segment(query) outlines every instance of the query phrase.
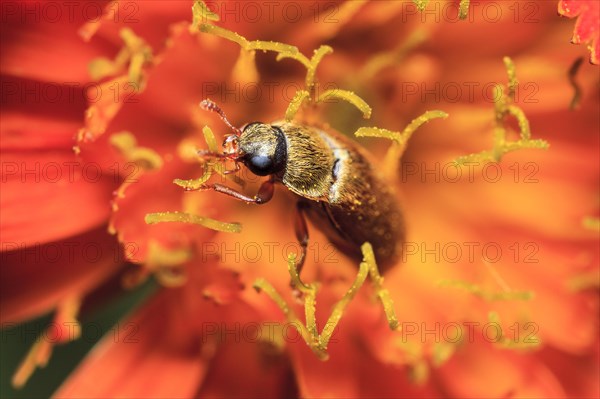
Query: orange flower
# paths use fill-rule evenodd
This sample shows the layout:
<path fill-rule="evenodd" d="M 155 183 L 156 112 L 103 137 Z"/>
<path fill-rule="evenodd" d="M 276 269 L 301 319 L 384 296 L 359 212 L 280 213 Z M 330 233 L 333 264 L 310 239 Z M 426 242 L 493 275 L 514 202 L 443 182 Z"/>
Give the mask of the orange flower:
<path fill-rule="evenodd" d="M 86 296 L 98 306 L 116 281 L 129 290 L 150 276 L 162 287 L 100 342 L 54 394 L 58 397 L 295 397 L 598 397 L 598 140 L 598 66 L 574 63 L 582 51 L 568 42 L 573 23 L 556 16 L 556 4 L 529 3 L 403 2 L 262 3 L 258 2 L 178 2 L 103 3 L 102 16 L 61 8 L 63 19 L 53 19 L 41 3 L 7 3 L 3 9 L 2 104 L 2 321 L 6 327 L 54 310 L 54 321 L 44 335 L 61 335 L 60 343 L 77 338 L 79 309 Z M 321 360 L 300 333 L 311 330 L 310 317 L 287 317 L 266 287 L 272 287 L 297 315 L 305 311 L 289 287 L 288 254 L 297 251 L 291 195 L 279 185 L 271 202 L 261 207 L 248 206 L 215 192 L 183 189 L 205 172 L 195 151 L 212 145 L 206 124 L 222 138 L 228 129 L 216 116 L 198 109 L 199 102 L 208 97 L 219 103 L 234 124 L 283 119 L 295 94 L 307 84 L 312 103 L 298 111 L 317 124 L 327 124 L 349 136 L 361 127 L 384 128 L 395 143 L 373 138 L 358 139 L 380 159 L 377 165 L 398 192 L 408 227 L 402 260 L 383 276 L 400 328 L 389 328 L 376 281 L 365 283 L 343 311 L 326 349 L 328 360 Z M 328 243 L 327 237 L 309 225 L 310 243 L 302 281 L 317 284 L 315 319 L 320 332 L 358 274 L 358 265 Z M 39 339 L 14 375 L 13 384 L 23 385 L 37 366 L 47 363 L 53 343 Z M 189 223 L 148 224 L 148 214 L 183 211 L 208 228 Z M 411 120 L 431 110 L 444 110 L 448 117 L 399 135 Z M 242 39 L 280 42 L 268 45 L 290 58 L 289 44 L 307 57 L 277 61 L 261 42 L 250 45 Z M 236 176 L 247 182 L 242 192 L 255 193 L 261 180 L 243 168 Z M 355 105 L 314 101 L 329 88 L 334 90 Z M 334 49 L 317 66 L 310 63 L 312 51 L 325 44 Z M 312 86 L 306 70 L 314 68 L 318 84 Z M 265 282 L 262 293 L 253 289 L 258 278 Z M 240 182 L 216 173 L 210 178 Z M 134 340 L 123 339 L 134 326 Z"/>

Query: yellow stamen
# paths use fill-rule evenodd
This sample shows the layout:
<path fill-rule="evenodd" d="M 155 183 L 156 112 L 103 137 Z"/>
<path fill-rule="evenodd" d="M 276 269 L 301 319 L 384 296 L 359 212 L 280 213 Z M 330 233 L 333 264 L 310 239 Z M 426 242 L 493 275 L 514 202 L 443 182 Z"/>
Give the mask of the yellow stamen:
<path fill-rule="evenodd" d="M 196 1 L 192 7 L 193 22 L 190 27 L 190 31 L 197 31 L 202 23 L 209 21 L 219 21 L 220 19 L 219 15 L 211 11 L 203 1 Z"/>
<path fill-rule="evenodd" d="M 600 282 L 597 272 L 590 272 L 578 275 L 573 277 L 568 280 L 567 284 L 567 288 L 572 292 L 580 292 L 593 289 L 594 290 L 598 290 L 600 287 Z"/>
<path fill-rule="evenodd" d="M 132 133 L 125 131 L 110 135 L 110 142 L 114 147 L 120 151 L 122 155 L 126 158 L 128 162 L 133 162 L 144 170 L 147 171 L 156 170 L 161 168 L 163 164 L 162 158 L 153 150 L 147 147 L 138 147 L 136 138 Z"/>
<path fill-rule="evenodd" d="M 288 106 L 285 115 L 285 120 L 289 122 L 294 118 L 304 101 L 308 99 L 310 100 L 310 95 L 308 91 L 304 90 L 297 91 L 292 100 Z"/>
<path fill-rule="evenodd" d="M 412 364 L 408 371 L 409 377 L 412 382 L 417 385 L 421 385 L 425 383 L 428 379 L 429 375 L 429 366 L 425 360 L 420 360 Z"/>
<path fill-rule="evenodd" d="M 144 67 L 153 62 L 152 49 L 129 28 L 123 28 L 119 33 L 125 45 L 112 61 L 102 57 L 91 61 L 88 67 L 91 76 L 95 81 L 111 76 L 117 76 L 97 87 L 89 89 L 90 95 L 98 99 L 96 103 L 88 107 L 85 113 L 85 126 L 77 132 L 77 144 L 73 148 L 78 155 L 81 151 L 79 144 L 83 142 L 92 142 L 104 133 L 108 125 L 113 119 L 126 101 L 130 100 L 132 96 L 143 91 L 145 87 L 145 74 Z M 111 95 L 103 95 L 98 97 L 99 93 L 111 93 Z"/>
<path fill-rule="evenodd" d="M 459 18 L 462 20 L 466 19 L 468 15 L 470 0 L 460 0 L 459 9 Z"/>
<path fill-rule="evenodd" d="M 114 76 L 122 72 L 128 62 L 127 74 L 129 82 L 133 84 L 133 88 L 137 91 L 142 91 L 144 83 L 143 67 L 147 64 L 151 63 L 153 59 L 152 50 L 143 39 L 138 36 L 129 28 L 123 28 L 120 32 L 120 36 L 125 45 L 117 55 L 113 61 L 106 58 L 99 58 L 92 61 L 89 66 L 89 71 L 92 79 L 97 80 L 110 76 Z"/>
<path fill-rule="evenodd" d="M 413 0 L 413 1 L 417 7 L 418 10 L 422 12 L 423 11 L 424 11 L 427 5 L 429 0 Z"/>
<path fill-rule="evenodd" d="M 332 98 L 338 98 L 347 102 L 353 105 L 360 110 L 363 114 L 363 118 L 368 119 L 370 118 L 372 110 L 370 106 L 361 98 L 353 92 L 345 90 L 337 89 L 330 89 L 332 90 L 327 90 L 317 98 L 316 102 L 324 102 Z"/>
<path fill-rule="evenodd" d="M 310 65 L 307 70 L 305 81 L 306 86 L 311 92 L 315 83 L 316 68 L 320 63 L 325 55 L 330 54 L 334 51 L 330 46 L 322 45 L 316 50 L 314 52 L 313 56 L 310 61 Z"/>
<path fill-rule="evenodd" d="M 46 330 L 46 332 L 39 335 L 27 354 L 14 373 L 11 382 L 14 388 L 22 388 L 38 367 L 42 368 L 46 366 L 51 356 L 53 347 L 57 343 L 65 343 L 79 338 L 81 334 L 81 327 L 77 320 L 77 315 L 79 311 L 81 303 L 80 299 L 76 297 L 69 297 L 58 304 L 56 310 L 52 323 Z M 52 340 L 48 338 L 56 335 L 59 334 L 56 340 Z"/>
<path fill-rule="evenodd" d="M 159 283 L 167 287 L 175 287 L 182 286 L 187 280 L 183 266 L 187 262 L 193 258 L 193 254 L 190 248 L 183 248 L 171 249 L 164 247 L 156 240 L 150 240 L 149 243 L 147 260 L 144 267 L 153 272 Z"/>
<path fill-rule="evenodd" d="M 77 136 L 77 143 L 92 142 L 102 135 L 106 130 L 108 125 L 119 111 L 123 105 L 123 99 L 128 97 L 130 93 L 124 89 L 128 83 L 126 75 L 113 80 L 99 85 L 97 91 L 100 93 L 108 93 L 117 89 L 117 95 L 116 99 L 112 96 L 101 96 L 97 103 L 90 106 L 85 112 L 85 126 L 78 131 Z M 77 154 L 80 151 L 79 146 L 75 146 L 74 149 Z"/>
<path fill-rule="evenodd" d="M 257 70 L 255 61 L 256 55 L 256 50 L 247 50 L 241 47 L 240 54 L 232 72 L 232 80 L 237 82 L 244 83 L 254 83 L 259 81 L 259 74 Z"/>
<path fill-rule="evenodd" d="M 259 292 L 264 292 L 282 311 L 288 322 L 293 325 L 300 334 L 304 341 L 312 348 L 310 335 L 306 327 L 298 318 L 293 310 L 288 306 L 286 302 L 277 291 L 269 282 L 262 278 L 258 278 L 253 284 L 253 287 Z"/>
<path fill-rule="evenodd" d="M 168 249 L 155 240 L 150 240 L 148 244 L 148 257 L 147 266 L 154 270 L 163 267 L 168 267 L 177 266 L 187 262 L 193 258 L 193 254 L 189 248 Z"/>
<path fill-rule="evenodd" d="M 384 129 L 373 127 L 362 127 L 355 132 L 356 137 L 375 137 L 386 138 L 395 141 L 401 146 L 405 146 L 408 141 L 417 129 L 424 124 L 436 118 L 447 118 L 448 114 L 442 111 L 436 110 L 428 111 L 411 121 L 401 133 Z"/>
<path fill-rule="evenodd" d="M 513 332 L 514 336 L 511 338 L 506 336 L 503 328 L 502 327 L 500 318 L 497 312 L 491 310 L 488 314 L 488 322 L 497 326 L 501 334 L 496 339 L 495 345 L 500 348 L 505 349 L 510 349 L 515 350 L 522 349 L 522 350 L 535 348 L 541 346 L 541 341 L 537 335 L 532 335 L 531 332 L 527 332 L 526 337 L 522 337 L 521 331 L 517 330 Z M 527 325 L 530 323 L 526 323 L 523 325 Z"/>
<path fill-rule="evenodd" d="M 329 341 L 347 306 L 354 297 L 364 282 L 369 273 L 369 263 L 365 260 L 360 263 L 359 271 L 355 280 L 349 290 L 344 295 L 341 300 L 336 303 L 330 316 L 328 319 L 326 324 L 322 331 L 320 343 L 325 351 Z M 367 255 L 363 252 L 363 255 L 366 259 Z M 364 246 L 362 248 L 364 252 Z"/>
<path fill-rule="evenodd" d="M 240 45 L 246 51 L 257 50 L 291 53 L 293 54 L 298 52 L 298 49 L 294 46 L 288 45 L 283 43 L 270 41 L 262 41 L 258 40 L 254 41 L 250 41 L 237 33 L 217 26 L 204 23 L 199 26 L 201 32 L 215 35 L 234 42 Z"/>
<path fill-rule="evenodd" d="M 384 278 L 380 276 L 371 244 L 367 242 L 361 248 L 364 258 L 364 262 L 368 265 L 370 277 L 374 286 L 375 292 L 383 307 L 390 329 L 395 330 L 399 327 L 399 323 L 393 307 L 393 301 L 391 298 L 388 290 L 383 288 L 383 284 Z"/>
<path fill-rule="evenodd" d="M 114 224 L 115 220 L 115 214 L 118 210 L 118 199 L 124 198 L 127 188 L 136 181 L 139 176 L 144 172 L 161 169 L 163 161 L 160 155 L 150 148 L 138 146 L 136 138 L 130 132 L 124 131 L 110 136 L 109 141 L 122 155 L 127 162 L 135 164 L 138 168 L 130 168 L 126 166 L 124 170 L 129 173 L 125 176 L 123 181 L 115 192 L 112 207 L 113 213 L 109 221 L 108 232 L 113 235 L 118 234 Z"/>
<path fill-rule="evenodd" d="M 515 97 L 516 90 L 518 85 L 518 82 L 516 78 L 516 68 L 513 61 L 510 57 L 503 57 L 503 61 L 507 72 L 508 78 L 508 83 L 507 87 L 508 91 L 507 96 L 511 101 L 514 101 Z"/>
<path fill-rule="evenodd" d="M 600 218 L 589 217 L 585 217 L 582 221 L 582 226 L 586 229 L 597 232 L 600 231 Z"/>
<path fill-rule="evenodd" d="M 494 103 L 495 120 L 496 124 L 494 128 L 494 142 L 493 149 L 458 157 L 455 161 L 459 164 L 463 164 L 466 162 L 500 162 L 503 156 L 508 153 L 521 149 L 529 148 L 534 149 L 546 149 L 550 147 L 547 141 L 539 139 L 532 140 L 529 122 L 522 109 L 513 104 L 516 90 L 518 83 L 514 63 L 509 57 L 504 57 L 503 61 L 507 70 L 508 82 L 506 89 L 499 85 L 495 86 Z M 520 140 L 510 142 L 506 141 L 506 136 L 507 130 L 505 126 L 505 120 L 507 116 L 512 116 L 517 120 L 520 131 Z"/>
<path fill-rule="evenodd" d="M 436 367 L 443 365 L 454 353 L 456 349 L 456 344 L 440 343 L 435 343 L 433 347 L 433 351 L 432 355 L 433 365 Z"/>
<path fill-rule="evenodd" d="M 94 35 L 98 30 L 104 21 L 109 21 L 114 19 L 119 11 L 119 4 L 118 0 L 113 0 L 104 6 L 103 13 L 100 18 L 96 18 L 86 23 L 78 30 L 78 34 L 82 37 L 84 41 L 89 42 Z"/>
<path fill-rule="evenodd" d="M 459 7 L 459 18 L 462 20 L 466 19 L 468 15 L 469 6 L 470 4 L 470 0 L 460 0 Z M 417 7 L 418 10 L 422 12 L 426 9 L 429 0 L 413 0 L 413 2 Z"/>
<path fill-rule="evenodd" d="M 37 367 L 44 367 L 47 363 L 51 355 L 52 349 L 52 343 L 41 336 L 36 340 L 19 366 L 13 375 L 11 382 L 14 388 L 22 388 L 29 379 Z"/>
<path fill-rule="evenodd" d="M 56 311 L 54 318 L 55 323 L 59 326 L 69 328 L 69 334 L 64 336 L 66 342 L 79 338 L 81 334 L 81 327 L 77 319 L 78 314 L 81 306 L 81 299 L 77 297 L 70 297 L 60 303 Z"/>
<path fill-rule="evenodd" d="M 513 300 L 526 301 L 533 299 L 534 295 L 533 291 L 509 291 L 495 292 L 483 289 L 479 285 L 459 280 L 440 280 L 437 285 L 444 287 L 456 288 L 464 290 L 486 301 L 509 301 Z"/>
<path fill-rule="evenodd" d="M 333 49 L 329 46 L 325 45 L 321 45 L 318 49 L 314 50 L 313 56 L 309 60 L 306 56 L 299 52 L 294 53 L 290 52 L 283 52 L 279 54 L 275 60 L 279 61 L 286 58 L 290 58 L 300 62 L 307 70 L 305 81 L 305 85 L 306 89 L 309 93 L 308 98 L 310 101 L 319 102 L 319 100 L 315 99 L 315 95 L 317 86 L 316 79 L 316 70 L 325 55 L 333 53 Z"/>
<path fill-rule="evenodd" d="M 173 183 L 187 190 L 196 190 L 200 189 L 204 187 L 206 182 L 209 180 L 213 173 L 213 170 L 210 165 L 207 164 L 204 172 L 202 176 L 196 179 L 191 179 L 187 180 L 181 179 L 173 179 Z"/>
<path fill-rule="evenodd" d="M 360 72 L 363 77 L 363 80 L 368 80 L 376 76 L 378 72 L 390 66 L 399 64 L 408 52 L 422 43 L 427 39 L 428 33 L 423 29 L 416 29 L 409 35 L 407 39 L 394 49 L 390 51 L 381 52 L 376 54 L 370 58 Z"/>
<path fill-rule="evenodd" d="M 397 329 L 398 322 L 393 309 L 393 303 L 387 291 L 381 287 L 383 280 L 379 275 L 371 245 L 366 242 L 361 248 L 363 255 L 363 260 L 360 264 L 359 271 L 352 285 L 344 295 L 335 305 L 325 325 L 319 335 L 316 319 L 316 296 L 318 288 L 315 283 L 307 284 L 301 281 L 296 266 L 296 255 L 291 253 L 288 257 L 288 271 L 293 285 L 303 294 L 305 315 L 305 324 L 301 324 L 296 315 L 270 283 L 263 279 L 257 279 L 253 285 L 257 290 L 265 292 L 277 305 L 282 311 L 289 322 L 293 323 L 300 334 L 319 359 L 324 360 L 328 359 L 327 346 L 332 336 L 347 307 L 363 284 L 369 274 L 373 280 L 376 292 L 382 303 L 391 329 Z"/>
<path fill-rule="evenodd" d="M 228 223 L 222 222 L 209 218 L 182 212 L 160 212 L 158 213 L 150 213 L 145 216 L 145 222 L 148 224 L 164 223 L 169 222 L 174 222 L 196 224 L 214 230 L 224 232 L 237 233 L 241 232 L 241 225 L 238 223 Z"/>
<path fill-rule="evenodd" d="M 386 174 L 391 178 L 397 175 L 399 168 L 399 163 L 404 152 L 408 141 L 419 127 L 432 120 L 438 118 L 447 118 L 448 114 L 442 111 L 436 110 L 428 111 L 411 121 L 402 132 L 398 132 L 374 127 L 364 127 L 360 128 L 355 132 L 355 136 L 360 137 L 372 137 L 385 138 L 393 141 L 385 156 L 384 162 Z"/>
<path fill-rule="evenodd" d="M 209 126 L 204 126 L 202 130 L 204 138 L 207 144 L 209 151 L 214 152 L 218 152 L 218 148 L 217 143 L 215 136 L 213 132 Z"/>

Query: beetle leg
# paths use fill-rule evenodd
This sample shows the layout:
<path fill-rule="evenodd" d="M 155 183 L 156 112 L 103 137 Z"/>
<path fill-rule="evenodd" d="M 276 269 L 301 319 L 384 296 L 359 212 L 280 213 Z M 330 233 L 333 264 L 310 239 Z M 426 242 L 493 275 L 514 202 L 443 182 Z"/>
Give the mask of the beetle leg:
<path fill-rule="evenodd" d="M 263 204 L 271 200 L 273 196 L 274 192 L 274 181 L 272 178 L 262 183 L 257 194 L 253 197 L 250 197 L 232 188 L 217 183 L 205 186 L 204 189 L 213 189 L 213 190 L 227 195 L 237 199 L 248 203 L 259 204 Z"/>
<path fill-rule="evenodd" d="M 301 253 L 298 262 L 296 263 L 296 267 L 299 275 L 300 274 L 306 257 L 309 237 L 305 214 L 306 205 L 302 202 L 298 202 L 296 207 L 295 224 L 295 233 L 298 241 L 301 247 Z"/>
<path fill-rule="evenodd" d="M 301 201 L 297 202 L 294 226 L 296 236 L 301 248 L 301 252 L 299 256 L 295 266 L 297 271 L 298 276 L 299 276 L 303 267 L 306 257 L 307 253 L 307 249 L 309 237 L 307 225 L 305 215 L 306 204 Z M 294 295 L 298 298 L 302 296 L 300 291 L 291 282 L 291 285 L 294 290 Z"/>

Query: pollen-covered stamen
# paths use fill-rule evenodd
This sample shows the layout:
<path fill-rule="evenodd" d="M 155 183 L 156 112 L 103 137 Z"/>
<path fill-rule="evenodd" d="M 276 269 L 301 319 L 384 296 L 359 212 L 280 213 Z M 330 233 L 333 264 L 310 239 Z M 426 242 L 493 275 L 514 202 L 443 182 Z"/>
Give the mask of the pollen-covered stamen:
<path fill-rule="evenodd" d="M 361 248 L 364 258 L 364 262 L 368 265 L 370 277 L 373 283 L 376 296 L 380 301 L 383 307 L 390 329 L 395 330 L 400 326 L 394 310 L 393 303 L 388 290 L 383 287 L 384 278 L 380 274 L 375 259 L 374 253 L 371 244 L 367 242 Z"/>
<path fill-rule="evenodd" d="M 144 263 L 132 265 L 132 268 L 125 272 L 122 278 L 122 284 L 124 288 L 129 289 L 135 288 L 147 280 L 151 273 L 160 284 L 166 287 L 176 287 L 181 286 L 187 282 L 185 264 L 191 260 L 194 256 L 191 247 L 185 245 L 177 248 L 171 248 L 161 245 L 157 240 L 151 239 L 148 243 L 148 248 Z"/>
<path fill-rule="evenodd" d="M 423 28 L 419 28 L 411 32 L 407 38 L 393 49 L 377 53 L 369 58 L 365 65 L 360 69 L 359 74 L 363 81 L 369 80 L 377 76 L 379 72 L 386 68 L 396 65 L 400 65 L 402 61 L 410 51 L 417 47 L 427 39 L 429 35 L 428 31 Z"/>
<path fill-rule="evenodd" d="M 587 229 L 593 231 L 600 232 L 600 218 L 596 217 L 585 217 L 582 221 L 582 226 Z"/>
<path fill-rule="evenodd" d="M 153 61 L 153 53 L 152 49 L 142 38 L 138 36 L 130 28 L 123 28 L 119 33 L 124 43 L 124 47 L 118 53 L 114 60 L 110 60 L 102 57 L 93 60 L 89 66 L 90 75 L 95 80 L 100 80 L 109 76 L 115 76 L 121 73 L 126 69 L 129 82 L 133 83 L 137 91 L 142 91 L 144 82 L 143 67 Z"/>
<path fill-rule="evenodd" d="M 110 142 L 126 159 L 129 162 L 135 163 L 141 169 L 145 171 L 157 170 L 161 168 L 163 164 L 163 160 L 159 154 L 151 148 L 147 147 L 138 146 L 136 138 L 131 132 L 124 131 L 110 135 Z"/>
<path fill-rule="evenodd" d="M 534 296 L 533 291 L 494 291 L 483 288 L 480 285 L 460 280 L 442 280 L 437 283 L 442 287 L 448 287 L 461 289 L 469 293 L 486 301 L 513 301 L 511 300 L 526 301 L 531 300 Z"/>
<path fill-rule="evenodd" d="M 299 53 L 296 47 L 282 43 L 269 41 L 251 41 L 242 36 L 237 33 L 210 23 L 219 20 L 218 15 L 212 13 L 202 1 L 197 1 L 193 8 L 193 21 L 190 27 L 190 32 L 194 32 L 198 31 L 218 36 L 238 44 L 240 47 L 240 53 L 232 74 L 235 81 L 250 82 L 256 82 L 259 78 L 258 72 L 256 68 L 255 58 L 257 50 L 267 51 L 271 51 L 279 53 L 294 54 Z"/>
<path fill-rule="evenodd" d="M 288 257 L 288 270 L 293 286 L 304 294 L 305 325 L 300 323 L 297 316 L 270 283 L 263 279 L 256 280 L 253 287 L 259 291 L 263 291 L 278 305 L 285 315 L 288 321 L 294 325 L 307 344 L 320 360 L 328 360 L 327 346 L 348 305 L 365 282 L 366 278 L 370 275 L 373 281 L 376 294 L 382 303 L 390 328 L 394 331 L 399 325 L 393 309 L 393 302 L 389 296 L 388 291 L 382 288 L 383 279 L 379 274 L 371 244 L 365 243 L 361 248 L 363 255 L 363 260 L 360 264 L 359 271 L 352 285 L 344 295 L 333 307 L 331 314 L 319 335 L 316 319 L 316 295 L 319 287 L 314 283 L 305 283 L 300 279 L 296 266 L 296 255 L 291 253 Z"/>
<path fill-rule="evenodd" d="M 90 40 L 95 34 L 103 23 L 113 20 L 116 16 L 118 12 L 119 8 L 119 4 L 117 0 L 113 0 L 104 6 L 101 16 L 93 19 L 87 22 L 78 30 L 78 34 L 82 37 L 84 41 L 89 42 Z"/>
<path fill-rule="evenodd" d="M 295 93 L 293 98 L 287 108 L 285 114 L 285 120 L 288 122 L 292 121 L 302 105 L 306 100 L 310 100 L 310 93 L 305 90 L 300 90 Z"/>
<path fill-rule="evenodd" d="M 174 222 L 195 224 L 214 230 L 224 232 L 237 233 L 241 232 L 241 225 L 238 223 L 228 223 L 222 222 L 209 218 L 182 212 L 160 212 L 158 213 L 150 213 L 145 216 L 145 222 L 148 224 L 152 224 L 170 222 Z"/>
<path fill-rule="evenodd" d="M 531 134 L 529 122 L 522 109 L 514 104 L 516 89 L 518 85 L 514 63 L 509 57 L 504 57 L 503 61 L 507 70 L 508 82 L 505 89 L 502 85 L 496 85 L 494 89 L 494 102 L 495 123 L 493 139 L 494 139 L 494 144 L 492 149 L 459 157 L 454 161 L 460 164 L 474 161 L 479 162 L 500 162 L 503 156 L 508 153 L 521 149 L 529 148 L 536 149 L 546 149 L 550 146 L 547 141 L 539 139 L 531 139 Z M 506 138 L 507 133 L 506 120 L 509 116 L 515 117 L 519 126 L 520 134 L 520 139 L 515 141 L 507 141 Z"/>
<path fill-rule="evenodd" d="M 310 59 L 300 52 L 292 52 L 288 51 L 279 53 L 276 59 L 278 61 L 287 58 L 293 59 L 301 63 L 307 69 L 305 80 L 305 90 L 298 91 L 288 106 L 286 113 L 286 120 L 291 120 L 306 99 L 310 103 L 317 103 L 331 97 L 337 97 L 353 104 L 363 111 L 363 114 L 368 114 L 370 117 L 370 107 L 361 99 L 353 93 L 345 91 L 338 96 L 331 94 L 340 90 L 329 90 L 324 93 L 325 97 L 321 96 L 317 97 L 317 88 L 318 84 L 316 78 L 316 70 L 324 56 L 333 52 L 333 48 L 324 44 L 314 51 L 313 55 Z M 347 96 L 345 93 L 351 93 Z"/>
<path fill-rule="evenodd" d="M 127 167 L 123 168 L 124 175 L 122 177 L 123 180 L 117 190 L 113 191 L 112 210 L 113 212 L 110 218 L 109 223 L 108 230 L 110 234 L 116 234 L 115 221 L 116 213 L 119 209 L 118 203 L 120 199 L 125 198 L 125 193 L 129 186 L 138 180 L 143 173 L 160 169 L 163 165 L 163 159 L 157 152 L 150 148 L 138 146 L 137 141 L 134 135 L 126 130 L 112 135 L 109 140 L 111 145 L 122 155 L 126 162 Z"/>
<path fill-rule="evenodd" d="M 146 77 L 148 66 L 152 65 L 154 60 L 152 48 L 129 28 L 123 28 L 120 32 L 124 45 L 113 61 L 103 57 L 92 60 L 88 67 L 90 75 L 93 80 L 102 80 L 111 76 L 113 79 L 104 81 L 100 86 L 89 89 L 91 98 L 99 92 L 114 92 L 116 96 L 101 96 L 97 102 L 89 106 L 85 113 L 85 126 L 80 129 L 77 134 L 77 145 L 73 148 L 76 153 L 80 152 L 79 144 L 94 141 L 105 132 L 109 124 L 119 112 L 126 101 L 131 99 L 134 95 L 143 91 L 145 87 Z M 97 93 L 92 95 L 91 90 Z"/>
<path fill-rule="evenodd" d="M 488 323 L 496 326 L 500 333 L 495 340 L 495 345 L 505 349 L 513 349 L 517 350 L 522 349 L 529 349 L 538 347 L 542 344 L 540 338 L 529 330 L 523 327 L 529 324 L 527 323 L 518 323 L 516 324 L 523 324 L 520 330 L 512 331 L 510 335 L 506 335 L 499 316 L 497 312 L 491 310 L 488 314 Z M 525 335 L 525 338 L 520 339 L 521 335 Z"/>
<path fill-rule="evenodd" d="M 349 103 L 353 105 L 360 110 L 363 114 L 363 119 L 369 119 L 371 116 L 372 109 L 365 101 L 352 91 L 337 89 L 332 89 L 324 92 L 317 98 L 315 102 L 325 102 L 331 99 L 340 99 Z"/>
<path fill-rule="evenodd" d="M 159 282 L 163 285 L 169 287 L 174 287 L 183 285 L 187 280 L 184 267 L 184 264 L 193 258 L 193 254 L 191 248 L 187 247 L 171 249 L 165 247 L 155 240 L 151 240 L 149 243 L 147 260 L 144 266 L 153 272 Z"/>
<path fill-rule="evenodd" d="M 203 175 L 198 178 L 185 180 L 183 179 L 174 179 L 173 183 L 183 188 L 187 191 L 193 191 L 202 189 L 205 185 L 208 180 L 209 180 L 213 173 L 212 165 L 207 164 L 204 170 Z"/>
<path fill-rule="evenodd" d="M 203 1 L 196 1 L 192 7 L 192 11 L 193 19 L 192 23 L 190 27 L 190 31 L 194 31 L 199 29 L 202 23 L 206 23 L 210 21 L 219 21 L 220 19 L 219 15 L 211 11 Z"/>
<path fill-rule="evenodd" d="M 470 0 L 460 0 L 459 5 L 459 10 L 458 15 L 461 20 L 463 20 L 467 18 L 470 4 Z M 413 2 L 416 6 L 418 10 L 422 12 L 426 9 L 429 2 L 429 0 L 413 0 Z"/>
<path fill-rule="evenodd" d="M 499 291 L 487 289 L 477 284 L 459 280 L 442 280 L 438 283 L 440 286 L 444 286 L 462 289 L 486 301 L 509 301 L 511 300 L 526 301 L 530 300 L 534 298 L 534 291 L 519 291 L 513 290 L 492 264 L 482 259 L 483 264 L 494 282 L 501 290 Z"/>
<path fill-rule="evenodd" d="M 20 388 L 25 384 L 37 367 L 45 367 L 51 357 L 53 345 L 57 343 L 66 343 L 79 338 L 81 334 L 81 326 L 77 320 L 77 316 L 81 303 L 80 297 L 69 297 L 58 304 L 53 320 L 44 333 L 40 334 L 15 372 L 12 378 L 12 385 L 16 388 Z"/>
<path fill-rule="evenodd" d="M 360 137 L 372 137 L 385 138 L 393 141 L 393 145 L 389 148 L 384 161 L 385 168 L 384 169 L 390 178 L 395 178 L 398 172 L 400 160 L 406 148 L 408 141 L 419 127 L 432 120 L 438 118 L 447 118 L 448 114 L 442 111 L 436 110 L 428 111 L 411 121 L 402 132 L 398 132 L 374 127 L 364 127 L 360 128 L 355 132 L 355 136 Z"/>

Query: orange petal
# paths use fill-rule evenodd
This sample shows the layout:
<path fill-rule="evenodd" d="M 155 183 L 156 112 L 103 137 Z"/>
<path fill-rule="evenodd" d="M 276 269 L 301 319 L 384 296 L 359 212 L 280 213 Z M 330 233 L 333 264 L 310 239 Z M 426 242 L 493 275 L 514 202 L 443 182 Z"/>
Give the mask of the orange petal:
<path fill-rule="evenodd" d="M 565 394 L 560 384 L 554 375 L 534 356 L 507 351 L 500 351 L 477 338 L 474 342 L 467 343 L 457 351 L 453 357 L 438 370 L 436 374 L 447 390 L 449 396 L 470 398 L 489 397 L 529 397 L 562 398 Z M 482 334 L 480 330 L 477 335 Z"/>
<path fill-rule="evenodd" d="M 106 232 L 106 227 L 102 226 L 98 229 L 62 240 L 25 248 L 18 247 L 13 250 L 2 252 L 2 278 L 0 282 L 0 304 L 2 321 L 19 321 L 40 315 L 53 309 L 60 302 L 68 298 L 80 297 L 98 286 L 115 272 L 122 264 L 122 256 L 117 241 Z"/>
<path fill-rule="evenodd" d="M 70 9 L 59 4 L 45 8 L 45 3 L 9 2 L 3 10 L 3 22 L 0 34 L 3 52 L 1 63 L 3 73 L 41 81 L 66 83 L 71 82 L 89 82 L 87 64 L 101 53 L 98 49 L 83 42 L 77 34 L 78 27 L 84 23 L 84 8 L 82 4 L 76 4 Z M 94 11 L 98 5 L 94 4 L 87 8 L 91 17 L 95 18 Z M 106 44 L 100 46 L 105 48 Z"/>
<path fill-rule="evenodd" d="M 575 26 L 572 39 L 572 42 L 576 44 L 590 42 L 590 48 L 591 62 L 598 65 L 600 58 L 600 45 L 599 40 L 600 30 L 599 26 L 600 22 L 600 5 L 598 1 L 592 0 L 587 1 L 583 0 L 576 1 L 570 0 L 560 0 L 558 6 L 559 13 L 570 18 L 578 17 Z"/>
<path fill-rule="evenodd" d="M 3 234 L 3 251 L 10 250 L 8 246 L 19 247 L 35 245 L 72 236 L 106 223 L 110 209 L 110 196 L 117 182 L 95 163 L 86 163 L 69 151 L 41 152 L 13 152 L 3 153 L 2 194 L 0 201 L 3 214 L 0 224 Z"/>
<path fill-rule="evenodd" d="M 205 241 L 216 234 L 214 230 L 183 223 L 161 223 L 154 225 L 148 225 L 145 221 L 146 214 L 150 213 L 172 211 L 182 211 L 184 207 L 184 196 L 190 197 L 194 196 L 205 205 L 194 209 L 194 213 L 210 217 L 219 215 L 218 210 L 220 206 L 206 201 L 210 197 L 209 193 L 201 192 L 186 192 L 180 187 L 171 182 L 176 178 L 190 176 L 190 167 L 176 162 L 168 162 L 158 171 L 146 172 L 139 176 L 125 190 L 122 198 L 115 198 L 116 209 L 112 218 L 112 225 L 117 233 L 120 242 L 134 245 L 136 249 L 136 254 L 131 253 L 133 262 L 142 262 L 146 259 L 148 252 L 148 244 L 151 240 L 155 240 L 165 248 L 180 248 L 189 246 L 193 242 Z M 160 195 L 153 194 L 160 187 Z"/>
<path fill-rule="evenodd" d="M 8 149 L 13 150 L 37 148 L 46 149 L 62 149 L 69 150 L 73 147 L 75 133 L 82 123 L 86 100 L 81 84 L 72 82 L 71 84 L 48 82 L 2 75 L 3 94 L 2 99 L 3 104 L 0 114 L 2 121 L 0 132 L 2 139 L 0 146 L 3 151 Z"/>
<path fill-rule="evenodd" d="M 211 355 L 203 354 L 203 348 L 198 336 L 188 326 L 188 315 L 180 310 L 181 297 L 176 290 L 162 290 L 129 319 L 120 323 L 113 332 L 106 335 L 79 367 L 54 394 L 55 398 L 108 397 L 164 397 L 181 398 L 193 396 L 204 378 L 207 368 L 206 362 Z"/>

